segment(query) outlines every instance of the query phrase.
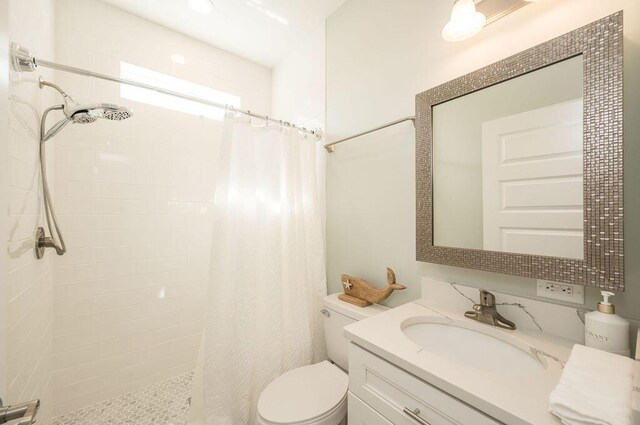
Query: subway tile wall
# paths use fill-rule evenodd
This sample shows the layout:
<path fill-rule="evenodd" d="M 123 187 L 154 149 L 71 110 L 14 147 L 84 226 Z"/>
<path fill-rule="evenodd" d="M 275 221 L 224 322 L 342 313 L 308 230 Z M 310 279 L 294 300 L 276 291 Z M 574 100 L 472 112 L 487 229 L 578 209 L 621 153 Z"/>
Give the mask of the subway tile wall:
<path fill-rule="evenodd" d="M 203 302 L 207 281 L 210 250 L 212 202 L 215 188 L 216 156 L 223 125 L 220 121 L 172 111 L 120 98 L 118 84 L 57 72 L 55 81 L 80 102 L 111 102 L 133 107 L 135 116 L 119 123 L 103 120 L 87 125 L 70 125 L 51 143 L 55 148 L 55 204 L 68 247 L 68 254 L 53 260 L 53 377 L 56 416 L 193 370 L 203 324 Z M 56 61 L 111 75 L 118 75 L 121 60 L 242 97 L 242 107 L 266 113 L 270 103 L 271 70 L 199 42 L 95 0 L 58 0 L 56 8 Z M 176 53 L 186 56 L 185 65 L 174 64 L 169 57 Z"/>
<path fill-rule="evenodd" d="M 3 149 L 8 149 L 8 208 L 9 222 L 8 235 L 4 235 L 8 257 L 7 278 L 0 307 L 6 321 L 6 338 L 0 343 L 6 351 L 6 376 L 1 377 L 7 392 L 0 394 L 5 404 L 14 404 L 40 398 L 43 404 L 38 416 L 41 423 L 49 423 L 52 409 L 51 372 L 52 338 L 52 254 L 48 253 L 42 260 L 36 260 L 34 253 L 34 234 L 37 227 L 43 225 L 40 178 L 38 160 L 39 138 L 39 119 L 42 111 L 54 101 L 53 93 L 38 89 L 37 74 L 23 74 L 12 72 L 10 76 L 10 94 L 9 139 L 0 141 Z M 54 56 L 54 13 L 53 0 L 9 0 L 9 36 L 11 40 L 50 56 Z M 40 74 L 47 78 L 54 74 L 43 70 Z M 50 172 L 54 164 L 50 161 Z"/>

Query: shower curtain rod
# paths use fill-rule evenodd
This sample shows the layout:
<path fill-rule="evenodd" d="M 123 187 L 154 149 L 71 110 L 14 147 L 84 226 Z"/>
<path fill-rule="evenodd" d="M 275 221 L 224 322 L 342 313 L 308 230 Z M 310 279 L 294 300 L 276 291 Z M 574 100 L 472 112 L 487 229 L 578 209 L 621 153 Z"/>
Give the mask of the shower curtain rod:
<path fill-rule="evenodd" d="M 280 120 L 274 119 L 266 115 L 261 115 L 247 110 L 237 109 L 231 106 L 165 89 L 160 87 L 99 73 L 76 67 L 60 64 L 35 57 L 29 49 L 12 42 L 11 45 L 12 61 L 14 69 L 21 72 L 27 71 L 32 73 L 38 66 L 75 74 L 133 86 L 177 97 L 222 109 L 229 109 L 235 112 L 267 121 L 298 129 L 300 131 L 321 138 L 320 132 L 297 126 L 289 122 Z"/>
<path fill-rule="evenodd" d="M 267 121 L 275 122 L 290 127 L 295 128 L 304 133 L 310 134 L 320 138 L 321 136 L 317 131 L 311 130 L 304 127 L 300 127 L 288 122 L 272 118 L 266 115 L 261 115 L 247 110 L 237 109 L 232 106 L 172 91 L 160 87 L 137 82 L 126 79 L 114 77 L 75 67 L 60 64 L 40 59 L 34 58 L 36 66 L 39 66 L 90 77 L 125 84 L 155 91 L 160 93 L 169 95 L 223 109 L 229 109 L 235 112 Z"/>
<path fill-rule="evenodd" d="M 392 126 L 402 123 L 409 120 L 413 122 L 415 127 L 415 116 L 408 116 L 403 118 L 402 118 L 382 125 L 368 130 L 324 145 L 324 148 L 330 153 L 334 152 L 335 148 L 335 145 L 369 134 Z"/>
<path fill-rule="evenodd" d="M 267 121 L 271 121 L 297 129 L 302 132 L 307 134 L 314 135 L 318 138 L 322 138 L 321 132 L 297 126 L 289 122 L 273 119 L 266 115 L 257 114 L 248 110 L 236 109 L 231 106 L 165 89 L 160 87 L 146 84 L 126 79 L 115 77 L 71 66 L 60 64 L 35 57 L 29 49 L 16 43 L 11 42 L 11 61 L 15 70 L 21 72 L 34 72 L 38 66 L 75 74 L 133 86 L 158 92 L 180 98 L 223 109 L 230 109 L 235 112 Z M 382 125 L 374 128 L 324 145 L 324 148 L 330 153 L 334 152 L 335 145 L 384 129 L 410 120 L 415 124 L 415 116 L 408 116 Z"/>

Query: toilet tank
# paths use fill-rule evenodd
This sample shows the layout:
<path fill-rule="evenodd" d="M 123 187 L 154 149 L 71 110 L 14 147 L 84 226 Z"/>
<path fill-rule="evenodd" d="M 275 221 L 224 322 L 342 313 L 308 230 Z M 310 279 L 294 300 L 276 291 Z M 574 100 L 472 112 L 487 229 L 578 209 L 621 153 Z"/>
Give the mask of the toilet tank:
<path fill-rule="evenodd" d="M 382 312 L 388 310 L 388 307 L 376 304 L 362 308 L 338 299 L 338 294 L 331 294 L 323 298 L 324 331 L 327 349 L 329 359 L 335 363 L 341 368 L 346 371 L 348 370 L 348 348 L 349 340 L 344 337 L 343 328 L 350 324 Z"/>

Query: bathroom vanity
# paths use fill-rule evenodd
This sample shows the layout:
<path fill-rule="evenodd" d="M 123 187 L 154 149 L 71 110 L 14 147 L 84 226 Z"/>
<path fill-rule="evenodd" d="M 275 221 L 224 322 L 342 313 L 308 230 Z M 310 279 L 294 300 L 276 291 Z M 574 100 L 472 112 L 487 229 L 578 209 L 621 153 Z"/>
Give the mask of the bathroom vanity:
<path fill-rule="evenodd" d="M 623 173 L 622 11 L 416 95 L 416 260 L 425 262 L 619 291 L 624 290 Z M 548 412 L 549 395 L 557 384 L 574 343 L 584 343 L 584 326 L 576 309 L 534 304 L 535 314 L 523 306 L 533 300 L 501 300 L 501 308 L 509 310 L 506 319 L 519 315 L 527 326 L 512 326 L 508 320 L 490 325 L 469 319 L 479 295 L 461 291 L 458 285 L 446 283 L 422 291 L 423 298 L 345 328 L 345 335 L 351 342 L 349 354 L 349 420 L 351 424 L 445 425 L 483 425 L 487 424 L 542 425 L 558 424 L 562 421 Z M 454 304 L 438 302 L 433 291 L 444 288 L 453 293 Z"/>
<path fill-rule="evenodd" d="M 354 424 L 440 425 L 457 424 L 484 425 L 505 423 L 540 425 L 561 423 L 547 411 L 549 394 L 558 382 L 563 366 L 569 355 L 574 341 L 536 331 L 503 329 L 479 323 L 464 317 L 464 311 L 451 311 L 426 299 L 420 299 L 345 328 L 345 336 L 351 340 L 349 355 L 349 423 Z"/>

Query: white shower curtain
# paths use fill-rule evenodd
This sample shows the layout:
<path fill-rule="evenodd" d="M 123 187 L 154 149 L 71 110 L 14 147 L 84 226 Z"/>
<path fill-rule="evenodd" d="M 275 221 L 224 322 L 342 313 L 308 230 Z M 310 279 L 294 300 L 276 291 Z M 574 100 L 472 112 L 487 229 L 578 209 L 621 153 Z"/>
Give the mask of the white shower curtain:
<path fill-rule="evenodd" d="M 228 112 L 225 120 L 215 201 L 209 290 L 206 308 L 204 382 L 206 425 L 242 425 L 255 423 L 257 401 L 262 390 L 274 379 L 287 370 L 319 361 L 325 357 L 320 310 L 322 296 L 326 294 L 325 262 L 321 212 L 319 201 L 315 137 L 301 135 L 299 131 L 274 125 L 256 127 L 247 119 Z"/>

